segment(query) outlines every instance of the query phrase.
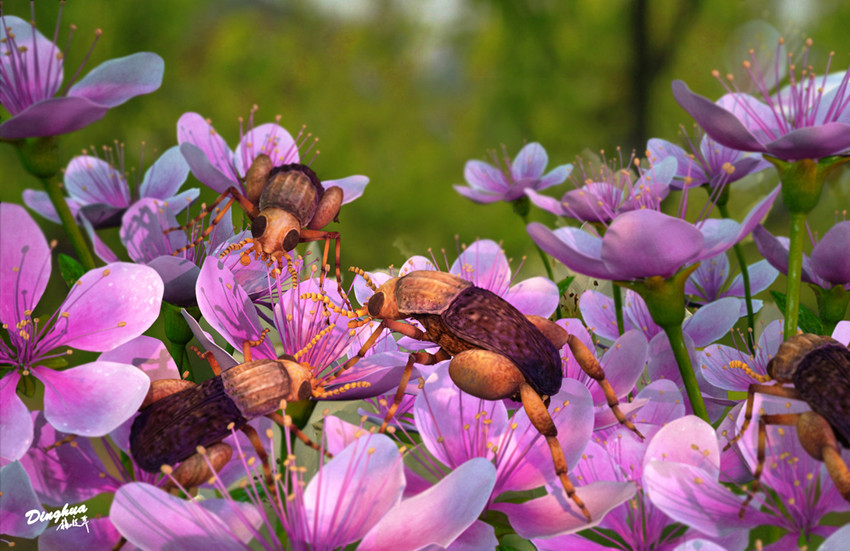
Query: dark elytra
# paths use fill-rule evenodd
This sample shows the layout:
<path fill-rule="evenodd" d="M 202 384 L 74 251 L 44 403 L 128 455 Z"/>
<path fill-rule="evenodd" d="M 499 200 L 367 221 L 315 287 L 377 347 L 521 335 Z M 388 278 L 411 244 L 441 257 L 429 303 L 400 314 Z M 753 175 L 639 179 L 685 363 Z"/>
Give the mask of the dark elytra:
<path fill-rule="evenodd" d="M 525 316 L 509 303 L 497 295 L 486 289 L 470 286 L 459 293 L 441 316 L 412 314 L 413 318 L 421 321 L 429 332 L 445 335 L 439 344 L 452 354 L 475 347 L 498 353 L 509 358 L 518 368 L 533 389 L 541 395 L 552 396 L 560 390 L 563 376 L 559 351 Z M 441 320 L 444 328 L 435 323 L 436 319 Z M 472 345 L 464 346 L 463 340 Z"/>
<path fill-rule="evenodd" d="M 299 163 L 293 163 L 274 168 L 269 174 L 267 182 L 260 197 L 258 206 L 260 211 L 276 207 L 291 213 L 300 221 L 302 227 L 307 225 L 312 218 L 324 192 L 324 188 L 314 171 L 307 166 Z"/>
<path fill-rule="evenodd" d="M 209 446 L 230 435 L 232 431 L 227 426 L 233 421 L 236 431 L 248 422 L 225 391 L 221 377 L 214 377 L 204 382 L 161 399 L 139 413 L 132 425 L 130 439 L 130 449 L 137 465 L 149 472 L 158 472 L 163 464 L 173 465 L 195 454 L 197 446 Z"/>
<path fill-rule="evenodd" d="M 844 448 L 850 448 L 850 350 L 845 346 L 830 344 L 812 350 L 801 360 L 793 375 L 792 381 L 796 390 L 814 411 L 824 417 L 834 430 L 836 438 Z"/>

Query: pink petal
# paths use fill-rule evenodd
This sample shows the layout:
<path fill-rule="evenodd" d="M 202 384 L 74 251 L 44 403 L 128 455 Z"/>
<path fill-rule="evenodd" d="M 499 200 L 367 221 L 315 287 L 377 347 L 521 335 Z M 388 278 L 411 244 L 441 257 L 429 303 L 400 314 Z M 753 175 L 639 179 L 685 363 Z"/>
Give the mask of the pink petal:
<path fill-rule="evenodd" d="M 136 367 L 119 363 L 97 361 L 63 371 L 41 368 L 33 372 L 45 385 L 45 416 L 52 425 L 61 431 L 86 436 L 102 436 L 116 428 L 137 411 L 148 391 L 150 379 Z"/>
<path fill-rule="evenodd" d="M 250 531 L 245 526 L 246 522 L 255 527 L 261 523 L 261 516 L 251 504 L 235 502 L 227 506 L 231 509 L 226 517 L 222 517 L 207 509 L 210 500 L 198 502 L 179 499 L 149 484 L 133 482 L 121 487 L 116 493 L 108 516 L 115 527 L 129 542 L 146 550 L 163 551 L 174 549 L 175 545 L 185 551 L 236 550 L 243 551 Z"/>
<path fill-rule="evenodd" d="M 365 189 L 369 182 L 369 178 L 361 175 L 355 175 L 340 179 L 330 180 L 326 180 L 321 182 L 326 190 L 334 186 L 339 187 L 343 192 L 343 199 L 342 204 L 347 204 L 361 197 Z"/>
<path fill-rule="evenodd" d="M 466 163 L 464 171 L 464 176 L 467 182 L 471 187 L 471 191 L 502 195 L 507 191 L 510 185 L 505 176 L 500 170 L 489 164 L 475 160 L 471 160 Z M 454 188 L 459 191 L 458 186 Z"/>
<path fill-rule="evenodd" d="M 502 297 L 525 315 L 537 315 L 548 319 L 556 310 L 559 300 L 559 294 L 557 285 L 546 277 L 532 277 L 512 286 Z"/>
<path fill-rule="evenodd" d="M 527 231 L 532 238 L 543 251 L 553 256 L 568 268 L 578 273 L 602 279 L 611 279 L 618 275 L 611 272 L 601 258 L 603 240 L 581 229 L 566 227 L 553 231 L 538 223 L 534 222 L 527 226 Z"/>
<path fill-rule="evenodd" d="M 526 189 L 525 193 L 534 205 L 553 214 L 566 217 L 571 216 L 570 211 L 565 208 L 560 201 L 552 197 L 546 196 L 539 193 L 532 189 Z"/>
<path fill-rule="evenodd" d="M 591 528 L 599 524 L 608 512 L 632 497 L 637 489 L 635 485 L 629 482 L 618 482 L 602 481 L 579 487 L 578 494 L 590 512 L 593 521 L 589 523 L 580 508 L 571 500 L 567 498 L 562 489 L 557 494 L 551 494 L 519 504 L 507 503 L 497 503 L 491 507 L 508 515 L 512 526 L 522 538 L 550 537 L 572 533 Z"/>
<path fill-rule="evenodd" d="M 85 526 L 77 526 L 62 530 L 54 529 L 46 530 L 39 538 L 38 542 L 40 550 L 46 551 L 66 549 L 92 550 L 101 549 L 111 549 L 121 540 L 121 535 L 111 522 L 108 517 L 100 518 L 91 518 L 88 514 L 75 517 L 79 525 L 83 523 L 82 516 L 86 516 Z M 74 517 L 66 517 L 70 522 L 74 520 Z"/>
<path fill-rule="evenodd" d="M 108 110 L 107 106 L 101 105 L 81 97 L 56 97 L 35 103 L 13 117 L 0 124 L 0 138 L 12 140 L 34 137 L 45 137 L 68 133 L 81 129 L 103 118 Z"/>
<path fill-rule="evenodd" d="M 29 449 L 33 441 L 33 424 L 30 412 L 26 406 L 17 395 L 17 386 L 21 376 L 16 369 L 0 379 L 0 458 L 4 461 L 15 461 L 24 456 Z"/>
<path fill-rule="evenodd" d="M 365 434 L 323 466 L 307 486 L 304 492 L 305 518 L 310 519 L 315 541 L 324 541 L 330 548 L 360 540 L 400 499 L 404 486 L 403 466 L 397 445 L 383 434 Z"/>
<path fill-rule="evenodd" d="M 112 59 L 101 64 L 72 86 L 68 92 L 69 97 L 84 97 L 97 104 L 112 107 L 119 105 L 136 96 L 149 93 L 158 89 L 161 85 L 164 69 L 164 62 L 161 57 L 156 54 L 148 52 L 140 52 L 125 57 Z"/>
<path fill-rule="evenodd" d="M 276 123 L 266 123 L 251 129 L 243 136 L 234 152 L 235 167 L 238 173 L 244 175 L 254 160 L 259 154 L 264 153 L 270 157 L 274 167 L 299 162 L 299 152 L 294 139 L 286 129 Z"/>
<path fill-rule="evenodd" d="M 359 550 L 379 550 L 391 548 L 403 540 L 405 548 L 415 549 L 432 543 L 446 547 L 466 530 L 477 519 L 488 500 L 496 479 L 495 470 L 490 462 L 482 458 L 474 458 L 462 464 L 437 484 L 413 497 L 403 501 L 388 511 L 374 527 L 368 532 L 359 546 Z"/>
<path fill-rule="evenodd" d="M 29 523 L 27 513 L 32 510 L 43 511 L 34 492 L 27 474 L 20 462 L 15 461 L 0 468 L 0 492 L 3 496 L 0 500 L 0 533 L 10 535 L 15 537 L 34 538 L 41 534 L 50 523 L 49 521 Z"/>
<path fill-rule="evenodd" d="M 261 334 L 262 328 L 256 309 L 244 290 L 237 282 L 232 272 L 217 258 L 208 257 L 204 262 L 196 284 L 196 294 L 199 306 L 203 316 L 211 326 L 216 331 L 238 350 L 242 350 L 244 340 L 257 340 Z M 252 348 L 252 358 L 277 358 L 277 356 L 268 339 L 256 347 Z"/>
<path fill-rule="evenodd" d="M 647 448 L 644 460 L 644 465 L 654 460 L 661 460 L 691 465 L 710 473 L 712 479 L 716 481 L 720 465 L 720 457 L 718 441 L 713 427 L 692 414 L 675 420 L 661 428 L 652 439 Z"/>
<path fill-rule="evenodd" d="M 449 272 L 470 281 L 475 285 L 492 291 L 500 295 L 507 290 L 511 274 L 511 270 L 504 252 L 498 244 L 491 240 L 477 240 L 464 250 L 452 265 Z"/>
<path fill-rule="evenodd" d="M 157 160 L 147 170 L 139 190 L 141 197 L 150 197 L 167 200 L 175 195 L 188 176 L 190 169 L 178 146 L 174 146 L 163 152 Z"/>
<path fill-rule="evenodd" d="M 544 148 L 538 143 L 534 142 L 528 144 L 522 148 L 515 158 L 511 167 L 511 173 L 514 180 L 517 181 L 525 179 L 537 179 L 542 176 L 548 161 L 548 156 Z"/>
<path fill-rule="evenodd" d="M 166 347 L 160 340 L 143 335 L 100 355 L 98 360 L 134 365 L 147 375 L 151 381 L 163 379 L 177 379 L 181 377 L 175 363 Z"/>
<path fill-rule="evenodd" d="M 130 203 L 129 187 L 123 175 L 108 163 L 96 157 L 85 155 L 73 157 L 66 168 L 64 176 L 64 182 L 69 195 L 83 205 L 102 203 L 117 207 L 127 207 Z"/>
<path fill-rule="evenodd" d="M 60 346 L 67 346 L 90 351 L 106 351 L 135 338 L 147 330 L 159 315 L 164 288 L 161 278 L 154 270 L 146 266 L 124 263 L 113 263 L 87 272 L 78 280 L 59 309 L 60 314 L 56 324 L 39 345 L 44 351 Z"/>
<path fill-rule="evenodd" d="M 43 217 L 57 224 L 61 224 L 61 221 L 49 197 L 46 192 L 29 189 L 25 189 L 22 195 L 24 204 L 30 209 L 34 211 Z M 67 197 L 66 202 L 71 210 L 72 215 L 76 218 L 79 207 L 79 203 Z"/>
<path fill-rule="evenodd" d="M 12 327 L 25 319 L 25 312 L 34 310 L 45 289 L 51 274 L 50 248 L 41 230 L 24 208 L 18 205 L 0 202 L 0 264 L 3 268 L 0 272 L 0 321 Z"/>
<path fill-rule="evenodd" d="M 498 546 L 499 542 L 495 535 L 494 527 L 479 520 L 476 520 L 446 548 L 449 551 L 490 551 Z"/>
<path fill-rule="evenodd" d="M 599 336 L 612 341 L 619 337 L 613 299 L 608 297 L 602 293 L 592 290 L 587 290 L 581 294 L 579 305 L 582 316 L 589 329 Z"/>

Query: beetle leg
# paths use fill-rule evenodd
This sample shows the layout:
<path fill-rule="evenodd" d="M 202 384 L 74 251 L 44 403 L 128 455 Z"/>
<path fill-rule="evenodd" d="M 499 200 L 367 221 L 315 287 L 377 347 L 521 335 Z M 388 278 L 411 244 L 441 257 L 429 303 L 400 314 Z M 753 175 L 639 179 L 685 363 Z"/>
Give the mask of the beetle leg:
<path fill-rule="evenodd" d="M 406 324 L 396 320 L 384 319 L 370 336 L 355 356 L 349 358 L 341 368 L 327 379 L 326 382 L 330 382 L 340 374 L 354 365 L 365 356 L 368 351 L 375 343 L 384 328 L 386 328 L 417 340 L 423 340 L 426 334 L 414 325 L 410 324 Z"/>
<path fill-rule="evenodd" d="M 631 421 L 628 420 L 619 408 L 619 401 L 612 387 L 605 377 L 605 374 L 598 361 L 594 356 L 580 340 L 573 335 L 570 335 L 567 342 L 577 362 L 585 373 L 595 380 L 599 384 L 603 391 L 610 408 L 620 423 L 632 431 L 643 440 L 644 437 Z"/>
<path fill-rule="evenodd" d="M 330 241 L 334 241 L 335 245 L 335 275 L 338 286 L 338 291 L 348 308 L 352 308 L 347 296 L 342 287 L 342 279 L 340 267 L 341 257 L 341 238 L 339 232 L 330 232 L 306 228 L 301 230 L 300 238 L 300 242 L 309 242 L 313 241 L 324 240 L 324 249 L 322 261 L 322 272 L 319 283 L 323 285 L 326 274 L 330 269 L 327 263 L 329 252 Z"/>
<path fill-rule="evenodd" d="M 837 440 L 834 430 L 826 419 L 813 411 L 801 413 L 797 422 L 797 431 L 798 437 L 805 450 L 814 458 L 824 462 L 828 472 L 839 492 L 845 500 L 850 501 L 850 472 L 841 455 L 841 447 Z"/>
<path fill-rule="evenodd" d="M 337 186 L 333 186 L 325 189 L 318 204 L 315 212 L 307 227 L 313 230 L 319 230 L 326 225 L 337 218 L 343 201 L 343 190 Z"/>
<path fill-rule="evenodd" d="M 745 419 L 738 434 L 728 441 L 722 451 L 727 451 L 731 446 L 741 438 L 749 426 L 752 418 L 754 403 L 754 398 L 756 393 L 793 399 L 802 399 L 795 389 L 777 385 L 753 384 L 749 386 L 747 399 L 745 409 Z"/>
<path fill-rule="evenodd" d="M 449 358 L 450 357 L 444 350 L 440 349 L 435 355 L 424 351 L 415 352 L 410 354 L 406 364 L 397 390 L 392 404 L 389 409 L 379 430 L 382 433 L 386 432 L 387 426 L 393 418 L 399 406 L 411 376 L 413 364 L 418 363 L 422 365 L 431 365 Z"/>
<path fill-rule="evenodd" d="M 232 450 L 229 445 L 219 442 L 207 448 L 198 445 L 198 452 L 185 460 L 171 473 L 170 478 L 161 488 L 166 492 L 176 487 L 191 488 L 207 482 L 214 473 L 220 471 L 229 461 L 232 456 Z M 169 471 L 163 466 L 164 473 Z"/>
<path fill-rule="evenodd" d="M 245 424 L 240 430 L 247 436 L 253 447 L 262 465 L 266 486 L 273 495 L 272 498 L 276 493 L 276 488 L 273 482 L 268 458 L 268 454 L 262 444 L 255 428 L 249 424 Z"/>
<path fill-rule="evenodd" d="M 333 455 L 329 451 L 325 450 L 317 444 L 308 436 L 296 426 L 291 421 L 287 422 L 286 418 L 276 412 L 269 413 L 265 416 L 270 419 L 282 427 L 284 427 L 305 444 L 309 447 L 325 455 L 328 459 L 332 459 Z"/>
<path fill-rule="evenodd" d="M 252 220 L 258 216 L 259 212 L 256 208 L 248 199 L 243 196 L 239 190 L 234 187 L 230 187 L 224 192 L 209 206 L 203 209 L 199 215 L 188 223 L 184 225 L 164 230 L 165 234 L 174 231 L 181 230 L 185 230 L 192 226 L 211 213 L 219 203 L 229 196 L 232 197 L 225 205 L 204 231 L 200 233 L 196 239 L 187 245 L 174 251 L 171 255 L 176 255 L 188 249 L 193 247 L 204 240 L 228 211 L 234 202 L 238 202 Z"/>
<path fill-rule="evenodd" d="M 534 315 L 526 315 L 526 317 L 559 351 L 568 341 L 569 335 L 566 330 L 549 319 Z"/>
<path fill-rule="evenodd" d="M 794 426 L 798 424 L 801 414 L 766 414 L 760 416 L 759 421 L 757 455 L 757 464 L 752 485 L 747 492 L 747 497 L 743 503 L 739 512 L 739 518 L 743 518 L 745 514 L 746 509 L 754 497 L 759 488 L 765 460 L 766 434 L 766 429 L 767 425 L 775 425 Z"/>
<path fill-rule="evenodd" d="M 541 435 L 545 437 L 551 452 L 556 473 L 560 480 L 567 496 L 579 507 L 589 523 L 593 521 L 591 515 L 584 503 L 577 494 L 574 486 L 567 475 L 568 468 L 561 445 L 557 438 L 557 429 L 549 413 L 539 395 L 527 382 L 522 382 L 519 389 L 523 406 L 531 422 Z"/>

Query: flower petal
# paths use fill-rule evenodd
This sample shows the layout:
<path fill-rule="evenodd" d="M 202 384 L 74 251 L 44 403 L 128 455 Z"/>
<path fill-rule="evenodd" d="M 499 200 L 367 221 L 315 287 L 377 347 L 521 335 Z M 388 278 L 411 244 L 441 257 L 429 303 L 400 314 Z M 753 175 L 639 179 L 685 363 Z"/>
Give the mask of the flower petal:
<path fill-rule="evenodd" d="M 631 279 L 655 276 L 669 277 L 683 267 L 693 262 L 703 249 L 704 241 L 702 233 L 694 226 L 682 220 L 657 211 L 647 209 L 627 212 L 622 214 L 613 220 L 602 240 L 600 256 L 610 272 L 616 275 L 616 279 Z"/>
<path fill-rule="evenodd" d="M 68 92 L 69 97 L 84 97 L 97 104 L 112 107 L 119 105 L 136 96 L 151 93 L 160 87 L 164 71 L 164 61 L 159 55 L 149 52 L 140 52 L 125 57 L 108 60 L 91 71 L 82 79 L 72 86 Z"/>
<path fill-rule="evenodd" d="M 80 97 L 57 97 L 38 102 L 28 107 L 13 117 L 0 124 L 0 138 L 12 140 L 36 137 L 44 137 L 68 133 L 81 129 L 104 117 L 108 110 L 107 106 L 95 103 L 88 99 Z"/>
<path fill-rule="evenodd" d="M 534 499 L 520 504 L 508 503 L 496 503 L 491 508 L 507 514 L 516 533 L 524 538 L 549 537 L 572 533 L 594 527 L 602 521 L 607 513 L 633 496 L 638 488 L 632 483 L 601 481 L 579 487 L 576 491 L 591 513 L 592 522 L 588 523 L 580 508 L 570 499 L 566 497 L 562 489 L 557 493 Z"/>
<path fill-rule="evenodd" d="M 799 128 L 788 133 L 769 143 L 765 144 L 765 151 L 770 154 L 781 159 L 792 161 L 803 159 L 816 159 L 845 152 L 850 146 L 850 125 L 842 122 L 830 122 L 818 126 Z"/>
<path fill-rule="evenodd" d="M 178 306 L 188 307 L 196 304 L 195 290 L 200 270 L 194 263 L 188 260 L 169 255 L 153 258 L 147 265 L 158 273 L 162 279 L 164 287 L 163 301 Z"/>
<path fill-rule="evenodd" d="M 362 196 L 366 187 L 369 182 L 369 178 L 361 175 L 355 175 L 344 178 L 332 180 L 326 180 L 322 182 L 325 189 L 335 186 L 340 188 L 343 192 L 343 197 L 342 204 L 347 204 Z"/>
<path fill-rule="evenodd" d="M 0 533 L 16 537 L 34 538 L 41 534 L 49 524 L 49 521 L 29 523 L 27 513 L 33 511 L 42 512 L 43 510 L 33 490 L 29 477 L 20 462 L 14 461 L 0 468 L 0 507 Z"/>
<path fill-rule="evenodd" d="M 495 469 L 490 462 L 482 458 L 473 458 L 459 466 L 434 486 L 400 503 L 388 511 L 366 535 L 357 550 L 379 550 L 391 548 L 403 541 L 406 548 L 415 549 L 432 543 L 446 547 L 457 538 L 474 523 L 487 503 L 496 478 Z"/>
<path fill-rule="evenodd" d="M 104 549 L 112 549 L 120 540 L 122 536 L 108 518 L 87 518 L 84 525 L 81 515 L 74 518 L 66 517 L 70 521 L 76 520 L 79 524 L 73 529 L 61 530 L 55 529 L 45 531 L 39 538 L 38 542 L 39 550 L 48 551 L 71 549 L 89 550 Z"/>
<path fill-rule="evenodd" d="M 33 441 L 33 424 L 30 411 L 17 395 L 17 386 L 20 379 L 20 373 L 14 370 L 0 380 L 0 458 L 4 461 L 15 461 L 24 456 L 29 449 Z"/>
<path fill-rule="evenodd" d="M 514 180 L 517 181 L 525 179 L 538 179 L 542 176 L 548 161 L 548 156 L 544 148 L 538 143 L 534 142 L 526 145 L 522 148 L 513 161 L 511 168 L 511 173 Z"/>
<path fill-rule="evenodd" d="M 255 508 L 249 504 L 236 502 L 228 504 L 230 514 L 224 519 L 207 508 L 209 500 L 199 502 L 177 498 L 149 484 L 134 482 L 121 487 L 116 493 L 110 509 L 109 518 L 117 529 L 129 542 L 146 550 L 164 551 L 176 548 L 188 551 L 208 551 L 212 549 L 225 551 L 236 550 L 243 551 L 247 548 L 236 536 L 229 523 L 233 522 L 242 525 L 239 535 L 245 534 L 244 519 L 256 527 L 262 520 Z M 239 508 L 239 513 L 235 514 L 234 508 Z"/>
<path fill-rule="evenodd" d="M 26 318 L 26 312 L 32 312 L 43 294 L 51 274 L 51 263 L 50 250 L 46 239 L 38 226 L 24 208 L 18 205 L 4 202 L 0 204 L 0 278 L 0 321 L 10 327 L 14 327 Z"/>
<path fill-rule="evenodd" d="M 504 199 L 504 195 L 499 195 L 474 189 L 475 188 L 457 185 L 453 185 L 454 189 L 463 196 L 475 202 L 485 204 L 496 202 Z"/>
<path fill-rule="evenodd" d="M 30 209 L 47 219 L 58 224 L 62 223 L 49 197 L 46 192 L 25 189 L 22 195 L 24 204 Z M 66 198 L 66 202 L 71 210 L 72 215 L 76 218 L 79 208 L 79 204 L 70 198 Z"/>
<path fill-rule="evenodd" d="M 581 294 L 579 305 L 582 316 L 587 324 L 589 329 L 599 336 L 612 341 L 619 337 L 613 299 L 597 291 L 591 290 L 587 290 Z"/>
<path fill-rule="evenodd" d="M 235 348 L 240 351 L 245 340 L 257 340 L 263 331 L 256 309 L 248 296 L 235 279 L 234 275 L 218 258 L 208 257 L 204 262 L 196 283 L 196 292 L 198 304 L 204 317 L 211 326 Z M 266 339 L 259 346 L 252 348 L 253 359 L 277 357 L 271 344 Z"/>
<path fill-rule="evenodd" d="M 559 294 L 557 284 L 545 277 L 540 276 L 527 279 L 511 287 L 502 297 L 527 316 L 534 315 L 549 318 L 556 310 L 559 300 Z"/>
<path fill-rule="evenodd" d="M 553 256 L 571 270 L 581 274 L 602 279 L 619 279 L 617 274 L 613 274 L 602 260 L 601 255 L 603 240 L 578 228 L 564 227 L 553 231 L 539 223 L 533 222 L 526 227 L 527 231 L 532 238 L 543 251 Z"/>
<path fill-rule="evenodd" d="M 190 170 L 189 166 L 180 150 L 179 146 L 173 146 L 164 152 L 147 170 L 139 190 L 141 197 L 151 197 L 166 200 L 175 195 L 188 176 Z"/>
<path fill-rule="evenodd" d="M 103 436 L 117 427 L 137 411 L 148 391 L 150 379 L 134 366 L 112 362 L 98 361 L 61 371 L 43 368 L 32 371 L 45 385 L 44 403 L 46 419 L 55 427 L 64 432 L 86 436 Z"/>
<path fill-rule="evenodd" d="M 499 244 L 489 239 L 475 241 L 461 253 L 452 265 L 449 271 L 471 282 L 475 285 L 489 290 L 501 295 L 507 290 L 511 277 L 511 270 L 504 252 Z"/>
<path fill-rule="evenodd" d="M 736 116 L 729 111 L 700 95 L 693 93 L 683 81 L 675 80 L 672 84 L 673 94 L 679 105 L 689 113 L 706 132 L 713 139 L 722 145 L 738 150 L 763 152 L 767 150 Z"/>
<path fill-rule="evenodd" d="M 725 336 L 732 328 L 739 318 L 740 308 L 737 298 L 725 297 L 710 303 L 700 308 L 689 318 L 683 323 L 682 330 L 694 341 L 695 348 L 703 348 Z"/>
<path fill-rule="evenodd" d="M 844 221 L 834 225 L 813 248 L 810 258 L 810 265 L 820 277 L 835 285 L 847 285 L 850 281 L 850 259 L 846 253 L 847 245 L 850 241 L 850 221 Z"/>
<path fill-rule="evenodd" d="M 305 517 L 310 519 L 318 533 L 313 534 L 314 541 L 323 541 L 330 547 L 342 546 L 360 539 L 400 500 L 405 483 L 401 456 L 395 443 L 383 434 L 367 434 L 360 437 L 323 466 L 307 486 L 304 492 Z"/>
<path fill-rule="evenodd" d="M 146 266 L 124 263 L 113 263 L 87 272 L 78 280 L 59 309 L 59 320 L 39 345 L 40 349 L 45 351 L 60 346 L 67 346 L 90 351 L 106 351 L 135 338 L 147 330 L 159 315 L 164 290 L 162 280 L 154 270 Z"/>
<path fill-rule="evenodd" d="M 286 129 L 275 123 L 266 123 L 250 129 L 241 139 L 234 152 L 234 158 L 236 170 L 240 175 L 244 175 L 255 159 L 261 153 L 270 156 L 273 166 L 277 167 L 282 165 L 300 162 L 298 147 L 291 135 Z"/>
<path fill-rule="evenodd" d="M 473 190 L 486 193 L 503 195 L 509 189 L 510 184 L 504 174 L 498 169 L 490 164 L 475 160 L 471 160 L 466 163 L 464 171 L 464 177 Z M 454 188 L 459 191 L 457 186 Z"/>
<path fill-rule="evenodd" d="M 130 203 L 129 187 L 126 180 L 120 172 L 105 161 L 89 155 L 80 155 L 72 158 L 65 170 L 64 177 L 64 183 L 69 195 L 83 205 L 103 204 L 115 207 L 126 208 Z M 96 219 L 93 217 L 89 219 L 94 223 Z"/>
<path fill-rule="evenodd" d="M 694 466 L 709 474 L 712 480 L 716 480 L 719 473 L 720 459 L 719 447 L 716 435 L 713 428 L 708 423 L 693 415 L 689 415 L 673 421 L 661 428 L 648 444 L 644 460 L 644 469 L 648 463 L 657 460 L 661 460 Z"/>
<path fill-rule="evenodd" d="M 543 195 L 532 189 L 526 189 L 525 192 L 526 196 L 530 199 L 533 204 L 540 208 L 558 216 L 562 216 L 566 217 L 571 215 L 570 211 L 564 208 L 561 202 L 555 198 Z"/>

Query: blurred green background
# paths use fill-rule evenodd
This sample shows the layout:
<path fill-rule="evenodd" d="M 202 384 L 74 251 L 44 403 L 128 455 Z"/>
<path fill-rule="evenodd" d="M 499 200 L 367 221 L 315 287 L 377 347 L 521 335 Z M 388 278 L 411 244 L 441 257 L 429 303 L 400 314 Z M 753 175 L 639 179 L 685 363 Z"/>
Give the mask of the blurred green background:
<path fill-rule="evenodd" d="M 670 80 L 683 78 L 693 90 L 715 99 L 725 92 L 710 70 L 726 72 L 740 66 L 747 44 L 759 42 L 753 27 L 737 30 L 754 19 L 769 22 L 795 45 L 809 35 L 815 40 L 809 63 L 822 74 L 829 50 L 836 51 L 832 71 L 847 68 L 850 37 L 842 23 L 850 22 L 850 4 L 836 0 L 739 2 L 498 0 L 266 0 L 144 1 L 68 0 L 61 23 L 59 44 L 64 46 L 70 23 L 79 27 L 66 54 L 65 75 L 69 79 L 86 55 L 95 29 L 104 31 L 82 74 L 107 59 L 150 50 L 165 58 L 166 73 L 160 90 L 112 110 L 105 119 L 61 140 L 67 159 L 90 146 L 125 142 L 127 167 L 139 165 L 140 142 L 146 141 L 145 170 L 154 156 L 176 143 L 176 122 L 182 113 L 193 110 L 210 119 L 232 148 L 238 143 L 238 117 L 245 117 L 256 103 L 258 125 L 281 113 L 283 125 L 295 134 L 302 125 L 319 138 L 321 154 L 312 166 L 325 180 L 360 173 L 372 179 L 362 199 L 344 207 L 340 216 L 343 239 L 343 264 L 370 268 L 401 263 L 408 255 L 446 248 L 454 259 L 455 235 L 466 244 L 481 236 L 503 242 L 509 258 L 529 257 L 520 278 L 543 273 L 522 222 L 508 204 L 477 205 L 456 194 L 451 185 L 464 183 L 463 168 L 468 159 L 487 159 L 493 149 L 515 155 L 526 142 L 539 141 L 549 153 L 549 168 L 572 161 L 583 151 L 643 150 L 650 136 L 676 140 L 680 124 L 693 123 L 671 97 Z M 12 146 L 0 146 L 1 200 L 21 203 L 21 190 L 40 185 L 21 169 Z M 834 178 L 812 218 L 814 230 L 823 232 L 847 202 L 847 174 Z M 776 182 L 772 172 L 734 185 L 732 213 L 739 217 Z M 55 0 L 39 0 L 35 5 L 37 25 L 44 35 L 52 35 L 58 9 Z M 29 18 L 30 3 L 25 0 L 4 1 L 4 12 Z M 776 232 L 786 234 L 783 208 L 777 204 L 767 220 Z M 50 238 L 59 239 L 59 250 L 69 252 L 57 225 L 38 219 Z M 533 208 L 531 218 L 555 226 L 554 216 Z M 103 232 L 108 243 L 120 251 L 116 229 Z M 699 190 L 693 195 L 694 213 L 700 210 L 706 194 Z M 750 239 L 744 249 L 753 260 L 758 254 Z M 810 291 L 803 291 L 803 302 L 814 305 Z M 201 197 L 210 202 L 216 194 L 207 189 Z M 570 183 L 548 193 L 560 196 Z M 185 187 L 200 185 L 192 177 Z M 667 201 L 674 209 L 679 196 Z"/>

